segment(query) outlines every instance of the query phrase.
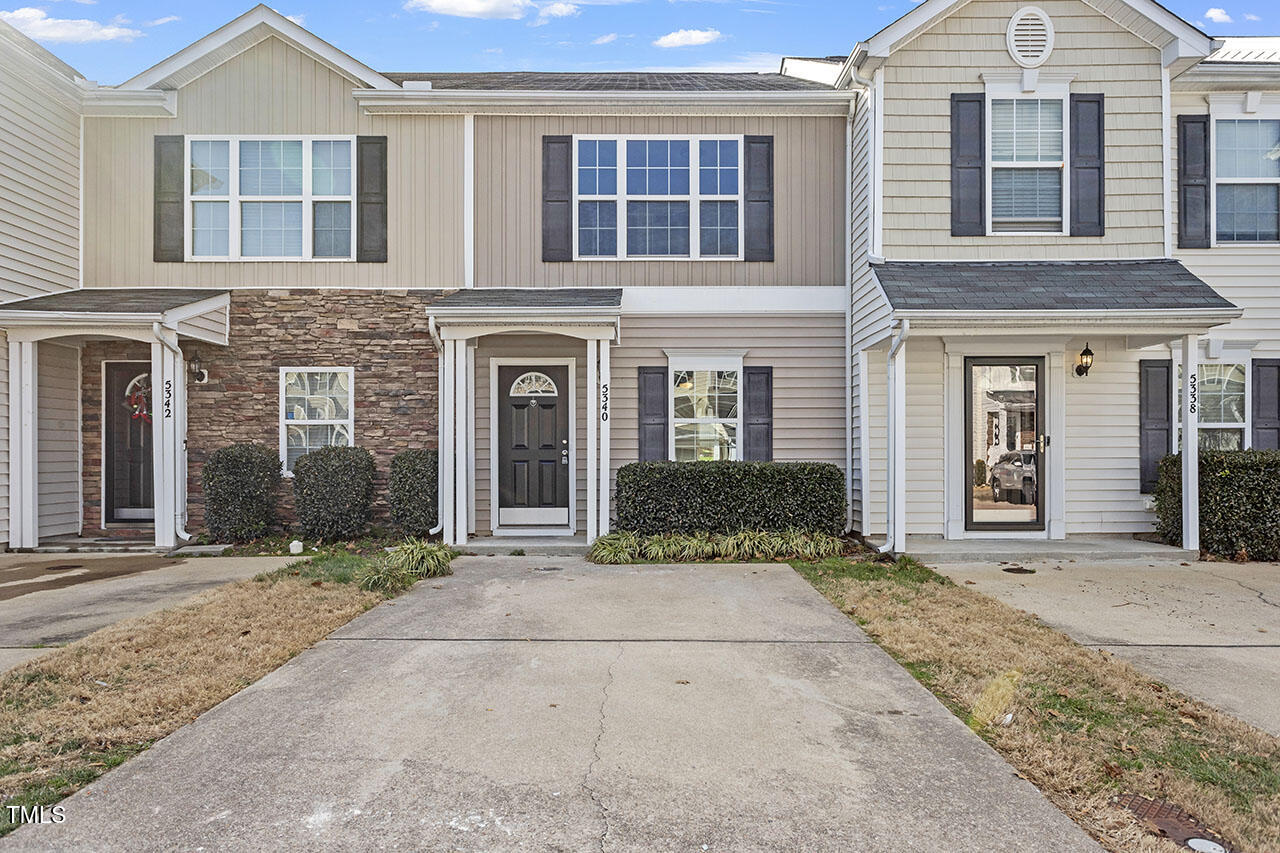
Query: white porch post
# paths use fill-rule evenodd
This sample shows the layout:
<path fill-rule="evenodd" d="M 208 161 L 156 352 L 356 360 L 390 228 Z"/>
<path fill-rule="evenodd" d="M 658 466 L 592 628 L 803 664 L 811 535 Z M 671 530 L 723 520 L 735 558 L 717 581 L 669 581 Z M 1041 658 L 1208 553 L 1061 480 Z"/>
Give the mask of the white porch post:
<path fill-rule="evenodd" d="M 9 345 L 9 448 L 10 470 L 9 474 L 10 548 L 32 548 L 38 545 L 37 425 L 37 343 L 33 341 L 16 341 L 11 339 Z"/>
<path fill-rule="evenodd" d="M 454 383 L 455 370 L 454 359 L 455 348 L 453 340 L 443 340 L 443 352 L 440 362 L 441 367 L 440 376 L 439 477 L 441 482 L 439 512 L 443 540 L 447 544 L 457 544 L 455 538 L 454 514 L 455 506 L 454 500 L 455 486 L 453 437 Z"/>
<path fill-rule="evenodd" d="M 611 385 L 610 358 L 611 340 L 602 338 L 599 345 L 600 363 L 599 417 L 600 445 L 599 525 L 599 533 L 606 536 L 610 531 L 610 502 L 611 488 L 610 443 L 610 418 L 611 412 L 610 401 Z"/>
<path fill-rule="evenodd" d="M 894 553 L 903 553 L 906 549 L 906 420 L 905 406 L 906 388 L 906 362 L 907 342 L 905 337 L 898 340 L 891 350 L 888 367 L 889 424 L 888 507 L 888 544 Z"/>
<path fill-rule="evenodd" d="M 1182 377 L 1181 410 L 1182 432 L 1181 454 L 1182 470 L 1182 516 L 1183 548 L 1198 551 L 1200 546 L 1200 525 L 1198 472 L 1198 335 L 1191 334 L 1182 337 Z"/>
<path fill-rule="evenodd" d="M 587 523 L 586 535 L 588 543 L 597 538 L 599 516 L 597 504 L 597 488 L 598 454 L 597 436 L 598 414 L 597 404 L 599 399 L 597 362 L 599 343 L 595 338 L 588 338 L 586 342 L 587 364 L 587 387 L 585 391 L 587 406 L 586 429 L 586 460 L 587 464 L 586 479 L 587 503 L 586 509 Z"/>
<path fill-rule="evenodd" d="M 465 545 L 468 538 L 468 474 L 467 453 L 468 447 L 467 424 L 467 391 L 468 385 L 466 373 L 467 361 L 466 340 L 453 341 L 455 350 L 453 359 L 456 373 L 453 384 L 454 396 L 454 427 L 455 519 L 455 544 Z"/>
<path fill-rule="evenodd" d="M 476 515 L 476 454 L 475 450 L 476 440 L 476 373 L 475 364 L 477 340 L 468 340 L 466 344 L 466 372 L 467 404 L 466 414 L 467 430 L 467 480 L 468 532 L 475 535 L 477 526 Z"/>
<path fill-rule="evenodd" d="M 175 505 L 176 458 L 175 451 L 176 425 L 174 411 L 174 353 L 163 343 L 156 341 L 151 344 L 151 412 L 152 424 L 154 533 L 157 548 L 176 548 Z M 176 347 L 176 335 L 173 342 Z M 165 331 L 166 336 L 172 333 Z"/>

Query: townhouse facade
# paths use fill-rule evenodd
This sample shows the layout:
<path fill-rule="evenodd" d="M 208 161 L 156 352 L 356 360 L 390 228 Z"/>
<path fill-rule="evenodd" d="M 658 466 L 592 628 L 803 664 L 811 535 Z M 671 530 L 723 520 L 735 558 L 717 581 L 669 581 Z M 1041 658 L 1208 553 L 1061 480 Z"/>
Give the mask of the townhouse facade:
<path fill-rule="evenodd" d="M 300 455 L 324 445 L 360 445 L 374 452 L 381 475 L 400 449 L 441 449 L 441 535 L 453 544 L 487 536 L 596 536 L 609 531 L 615 471 L 631 460 L 818 460 L 846 470 L 850 530 L 903 552 L 912 538 L 1043 538 L 1150 531 L 1153 466 L 1188 433 L 1192 447 L 1275 447 L 1280 347 L 1274 164 L 1280 147 L 1280 58 L 1258 40 L 1216 42 L 1149 0 L 927 1 L 843 58 L 787 59 L 780 74 L 379 73 L 262 5 L 120 86 L 96 86 L 0 22 L 0 98 L 9 109 L 0 169 L 4 348 L 0 524 L 12 549 L 67 539 L 145 538 L 169 549 L 202 527 L 201 465 L 214 449 L 243 440 L 277 446 L 286 474 Z"/>

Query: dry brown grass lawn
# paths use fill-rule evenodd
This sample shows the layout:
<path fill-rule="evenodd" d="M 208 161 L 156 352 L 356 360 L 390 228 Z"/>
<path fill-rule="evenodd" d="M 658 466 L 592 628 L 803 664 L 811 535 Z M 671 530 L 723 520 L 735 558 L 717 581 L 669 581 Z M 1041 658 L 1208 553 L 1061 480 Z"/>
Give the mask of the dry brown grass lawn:
<path fill-rule="evenodd" d="M 263 579 L 244 581 L 210 590 L 179 606 L 111 626 L 0 677 L 0 802 L 6 805 L 50 805 L 273 670 L 383 598 L 351 583 L 329 583 L 307 570 Z M 6 808 L 0 812 L 0 836 L 12 829 Z"/>
<path fill-rule="evenodd" d="M 816 588 L 851 617 L 1060 808 L 1111 851 L 1173 851 L 1186 849 L 1155 836 L 1112 800 L 1119 793 L 1132 792 L 1175 802 L 1242 851 L 1280 852 L 1280 740 L 1168 688 L 1109 655 L 1084 648 L 1026 614 L 989 597 L 957 586 L 909 560 L 894 564 L 835 560 L 796 567 Z"/>

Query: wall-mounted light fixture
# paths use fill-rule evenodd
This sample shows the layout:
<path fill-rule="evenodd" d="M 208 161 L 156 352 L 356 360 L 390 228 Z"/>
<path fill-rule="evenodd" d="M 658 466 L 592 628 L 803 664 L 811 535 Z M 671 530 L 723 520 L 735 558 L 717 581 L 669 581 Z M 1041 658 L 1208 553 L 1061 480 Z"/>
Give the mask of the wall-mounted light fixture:
<path fill-rule="evenodd" d="M 207 383 L 209 378 L 207 369 L 203 368 L 199 355 L 198 350 L 194 350 L 191 358 L 188 363 L 188 367 L 193 381 L 197 384 L 203 384 Z"/>
<path fill-rule="evenodd" d="M 1079 355 L 1079 361 L 1075 369 L 1076 375 L 1082 377 L 1087 376 L 1093 364 L 1094 358 L 1094 353 L 1089 347 L 1088 342 Z"/>

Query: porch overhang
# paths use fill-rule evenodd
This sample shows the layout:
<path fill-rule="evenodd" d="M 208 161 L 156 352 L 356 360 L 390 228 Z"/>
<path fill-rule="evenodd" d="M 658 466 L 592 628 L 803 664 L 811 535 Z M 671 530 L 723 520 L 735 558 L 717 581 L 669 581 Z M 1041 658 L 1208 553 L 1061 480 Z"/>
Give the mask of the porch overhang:
<path fill-rule="evenodd" d="M 950 337 L 1005 336 L 1077 336 L 1083 334 L 1124 336 L 1133 340 L 1150 338 L 1154 342 L 1163 342 L 1189 334 L 1202 334 L 1241 316 L 1243 309 L 1188 309 L 1073 311 L 949 311 L 895 310 L 893 318 L 909 320 L 912 332 Z"/>
<path fill-rule="evenodd" d="M 9 332 L 10 339 L 37 340 L 56 337 L 93 336 L 121 337 L 145 341 L 154 340 L 156 324 L 179 337 L 220 345 L 228 344 L 230 291 L 222 290 L 162 288 L 97 288 L 71 290 L 29 298 L 0 306 L 0 328 Z"/>
<path fill-rule="evenodd" d="M 580 339 L 617 341 L 620 337 L 622 290 L 614 288 L 481 288 L 456 291 L 430 304 L 428 311 L 431 331 L 441 340 L 468 340 L 486 335 L 509 333 L 551 333 Z"/>

